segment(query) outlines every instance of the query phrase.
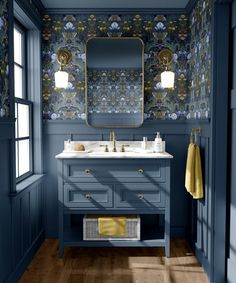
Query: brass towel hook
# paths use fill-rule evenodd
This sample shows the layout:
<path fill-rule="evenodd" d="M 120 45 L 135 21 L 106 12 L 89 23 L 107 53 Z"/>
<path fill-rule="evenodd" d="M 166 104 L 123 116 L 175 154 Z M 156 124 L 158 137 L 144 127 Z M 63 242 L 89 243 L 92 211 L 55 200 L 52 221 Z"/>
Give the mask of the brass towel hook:
<path fill-rule="evenodd" d="M 192 128 L 190 137 L 190 141 L 191 143 L 195 143 L 196 144 L 198 140 L 198 137 L 201 133 L 201 128 Z"/>

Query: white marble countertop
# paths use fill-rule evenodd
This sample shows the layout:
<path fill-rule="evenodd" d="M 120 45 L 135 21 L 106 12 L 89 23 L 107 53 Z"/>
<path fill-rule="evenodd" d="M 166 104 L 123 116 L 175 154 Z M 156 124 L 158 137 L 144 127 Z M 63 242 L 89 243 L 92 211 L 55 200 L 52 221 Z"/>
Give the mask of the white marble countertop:
<path fill-rule="evenodd" d="M 120 159 L 124 158 L 135 158 L 135 159 L 139 158 L 162 159 L 169 159 L 174 157 L 166 152 L 159 153 L 153 152 L 152 148 L 153 144 L 152 142 L 148 142 L 147 150 L 143 150 L 141 147 L 141 142 L 131 141 L 118 141 L 116 145 L 117 152 L 112 152 L 112 146 L 111 142 L 103 141 L 105 142 L 85 141 L 76 141 L 76 143 L 82 143 L 85 147 L 85 151 L 64 151 L 55 156 L 55 158 L 60 159 L 73 159 L 71 158 L 80 159 L 91 159 L 96 158 L 107 159 L 105 158 L 111 159 L 116 158 Z M 105 152 L 104 149 L 99 145 L 108 145 L 109 152 Z M 120 151 L 122 144 L 130 146 L 125 148 L 125 152 Z"/>

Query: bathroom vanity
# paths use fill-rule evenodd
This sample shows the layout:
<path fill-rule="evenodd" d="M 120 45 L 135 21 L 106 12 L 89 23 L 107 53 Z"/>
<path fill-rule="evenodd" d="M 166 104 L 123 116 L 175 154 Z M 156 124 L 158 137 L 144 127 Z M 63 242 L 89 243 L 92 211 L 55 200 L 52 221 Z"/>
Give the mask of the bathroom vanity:
<path fill-rule="evenodd" d="M 65 246 L 90 246 L 149 247 L 156 247 L 165 246 L 166 257 L 170 255 L 170 161 L 172 157 L 169 153 L 136 152 L 131 149 L 127 152 L 102 152 L 100 148 L 100 151 L 95 151 L 79 153 L 62 153 L 57 155 L 58 163 L 58 195 L 59 217 L 59 239 L 60 245 L 59 252 L 62 257 Z M 83 216 L 89 214 L 107 214 L 116 215 L 137 214 L 141 216 L 141 239 L 136 241 L 119 240 L 105 241 L 83 241 Z M 154 223 L 148 223 L 152 216 L 156 217 Z"/>

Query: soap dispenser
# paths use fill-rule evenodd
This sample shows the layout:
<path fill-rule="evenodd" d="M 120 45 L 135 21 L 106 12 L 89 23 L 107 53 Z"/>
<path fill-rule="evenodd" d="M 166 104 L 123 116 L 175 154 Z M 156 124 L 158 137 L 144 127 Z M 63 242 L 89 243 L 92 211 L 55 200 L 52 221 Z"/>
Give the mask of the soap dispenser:
<path fill-rule="evenodd" d="M 162 137 L 161 139 L 160 134 L 161 133 L 157 132 L 156 137 L 154 143 L 154 151 L 158 153 L 162 152 Z"/>

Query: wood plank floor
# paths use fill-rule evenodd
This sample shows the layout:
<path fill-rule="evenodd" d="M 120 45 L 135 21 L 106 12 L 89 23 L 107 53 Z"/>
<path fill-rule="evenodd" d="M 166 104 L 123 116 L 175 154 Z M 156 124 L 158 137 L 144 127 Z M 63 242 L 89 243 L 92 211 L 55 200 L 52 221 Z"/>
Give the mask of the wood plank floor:
<path fill-rule="evenodd" d="M 164 257 L 164 248 L 66 248 L 64 258 L 58 258 L 58 240 L 46 240 L 41 247 L 19 282 L 24 283 L 94 283 L 160 283 L 209 283 L 206 276 L 186 242 L 182 240 L 175 240 L 171 242 L 171 258 Z"/>

